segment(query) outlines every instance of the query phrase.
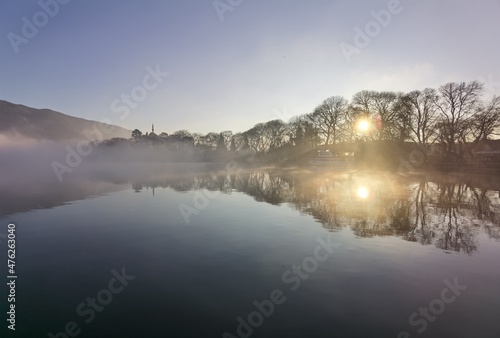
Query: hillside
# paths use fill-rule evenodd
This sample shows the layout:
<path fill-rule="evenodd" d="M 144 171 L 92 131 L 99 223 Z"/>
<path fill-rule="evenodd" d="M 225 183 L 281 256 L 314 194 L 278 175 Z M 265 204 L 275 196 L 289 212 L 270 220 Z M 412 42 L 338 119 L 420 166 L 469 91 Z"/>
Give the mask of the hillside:
<path fill-rule="evenodd" d="M 14 104 L 0 99 L 0 135 L 8 136 L 19 136 L 36 140 L 48 140 L 52 141 L 75 140 L 88 139 L 84 134 L 91 135 L 92 139 L 97 139 L 98 135 L 97 131 L 110 129 L 108 125 L 99 122 L 66 115 L 62 113 L 48 109 L 37 109 L 18 104 Z M 104 139 L 109 139 L 115 137 L 120 137 L 129 138 L 131 135 L 131 131 L 122 127 L 114 126 L 115 128 L 110 133 L 102 133 Z"/>

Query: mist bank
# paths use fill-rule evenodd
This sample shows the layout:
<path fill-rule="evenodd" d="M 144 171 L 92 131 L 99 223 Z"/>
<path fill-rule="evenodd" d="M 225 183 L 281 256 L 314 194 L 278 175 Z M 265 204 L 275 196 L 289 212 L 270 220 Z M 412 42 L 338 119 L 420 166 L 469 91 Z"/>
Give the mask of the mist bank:
<path fill-rule="evenodd" d="M 315 171 L 304 165 L 292 166 L 283 165 L 278 162 L 267 161 L 265 157 L 256 156 L 250 152 L 212 151 L 197 152 L 190 147 L 159 147 L 146 144 L 132 144 L 128 142 L 120 144 L 107 145 L 102 143 L 58 142 L 47 141 L 34 143 L 27 141 L 0 145 L 0 191 L 2 198 L 0 205 L 0 216 L 33 209 L 51 207 L 75 200 L 127 188 L 131 184 L 141 184 L 145 182 L 154 186 L 153 182 L 165 180 L 177 182 L 188 191 L 194 187 L 191 183 L 196 177 L 235 176 L 250 173 L 258 169 L 271 168 L 275 173 L 277 168 L 281 168 L 284 173 L 305 174 L 312 178 L 327 175 L 337 178 L 339 174 L 329 171 Z M 469 175 L 462 176 L 442 175 L 440 181 L 473 176 Z M 492 181 L 488 180 L 484 188 L 492 188 L 499 179 L 492 176 Z M 479 186 L 477 179 L 484 179 L 479 175 L 474 181 L 466 182 L 472 186 Z M 371 161 L 372 165 L 364 170 L 374 172 L 376 161 Z"/>
<path fill-rule="evenodd" d="M 146 177 L 153 178 L 167 176 L 174 180 L 181 180 L 185 177 L 204 173 L 226 171 L 249 166 L 249 163 L 238 163 L 232 160 L 216 162 L 195 162 L 201 159 L 189 153 L 175 154 L 147 147 L 119 147 L 111 149 L 104 147 L 99 147 L 97 143 L 63 142 L 44 141 L 35 143 L 20 137 L 19 142 L 4 142 L 0 147 L 0 195 L 2 196 L 0 204 L 0 217 L 20 212 L 41 208 L 49 208 L 72 201 L 124 189 L 134 182 L 142 180 Z"/>
<path fill-rule="evenodd" d="M 222 159 L 218 161 L 206 162 L 202 157 L 186 151 L 180 152 L 171 152 L 160 149 L 145 147 L 122 147 L 118 146 L 113 148 L 101 147 L 94 143 L 86 143 L 82 146 L 80 142 L 53 142 L 48 141 L 39 143 L 29 143 L 5 145 L 0 147 L 0 183 L 45 182 L 51 184 L 71 180 L 110 178 L 118 182 L 127 181 L 141 176 L 167 173 L 178 174 L 191 173 L 222 169 L 231 162 L 231 159 Z M 248 161 L 239 165 L 248 165 Z"/>

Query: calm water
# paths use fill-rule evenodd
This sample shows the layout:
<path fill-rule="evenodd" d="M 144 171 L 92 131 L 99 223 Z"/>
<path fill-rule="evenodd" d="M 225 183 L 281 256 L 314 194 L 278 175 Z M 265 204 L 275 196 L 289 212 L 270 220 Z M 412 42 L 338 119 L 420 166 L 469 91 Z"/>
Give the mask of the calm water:
<path fill-rule="evenodd" d="M 16 329 L 14 337 L 65 337 L 64 330 L 78 337 L 461 337 L 500 337 L 500 204 L 498 179 L 459 177 L 403 177 L 380 173 L 337 176 L 327 172 L 279 173 L 261 171 L 234 175 L 191 175 L 120 180 L 94 180 L 55 185 L 49 189 L 31 187 L 32 194 L 9 191 L 1 209 L 0 230 L 5 235 L 7 223 L 15 222 L 17 239 Z M 3 287 L 1 291 L 2 332 L 6 332 L 7 295 Z M 6 238 L 1 237 L 1 257 L 7 256 Z M 7 275 L 6 262 L 3 258 L 0 264 L 2 279 Z"/>

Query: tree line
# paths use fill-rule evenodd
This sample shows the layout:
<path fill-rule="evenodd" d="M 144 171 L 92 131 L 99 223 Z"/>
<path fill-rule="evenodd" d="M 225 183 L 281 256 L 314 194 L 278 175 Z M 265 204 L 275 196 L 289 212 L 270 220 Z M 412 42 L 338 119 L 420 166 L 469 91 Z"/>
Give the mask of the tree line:
<path fill-rule="evenodd" d="M 166 149 L 177 151 L 191 151 L 207 154 L 219 154 L 228 152 L 251 154 L 262 157 L 295 153 L 300 154 L 322 145 L 333 146 L 343 143 L 352 143 L 360 141 L 390 140 L 400 142 L 411 142 L 425 148 L 435 144 L 440 145 L 444 158 L 462 158 L 469 149 L 466 145 L 475 144 L 481 140 L 490 139 L 499 135 L 500 125 L 500 97 L 485 98 L 483 84 L 477 81 L 447 83 L 436 89 L 430 88 L 408 92 L 376 91 L 363 90 L 357 93 L 349 100 L 341 96 L 328 97 L 315 107 L 312 112 L 292 117 L 288 122 L 277 119 L 257 124 L 244 132 L 233 133 L 232 131 L 212 132 L 204 134 L 180 130 L 170 134 L 163 132 L 158 135 L 151 133 L 143 134 L 138 128 L 133 131 L 129 142 L 140 145 L 161 145 Z M 106 141 L 107 145 L 123 142 L 115 139 Z"/>

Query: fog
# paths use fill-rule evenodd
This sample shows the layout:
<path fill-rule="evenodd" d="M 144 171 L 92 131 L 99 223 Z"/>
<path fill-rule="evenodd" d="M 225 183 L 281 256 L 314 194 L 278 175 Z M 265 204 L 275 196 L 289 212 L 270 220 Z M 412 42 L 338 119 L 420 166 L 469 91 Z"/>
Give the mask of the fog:
<path fill-rule="evenodd" d="M 217 163 L 204 163 L 199 156 L 188 150 L 182 151 L 173 151 L 145 146 L 115 145 L 111 147 L 95 146 L 72 143 L 42 142 L 35 143 L 25 139 L 18 142 L 1 142 L 0 147 L 0 192 L 2 197 L 0 205 L 0 217 L 12 215 L 19 212 L 43 208 L 50 208 L 70 202 L 116 191 L 138 187 L 169 187 L 179 191 L 198 189 L 218 190 L 227 192 L 233 189 L 246 192 L 248 184 L 238 185 L 233 184 L 235 177 L 248 175 L 255 171 L 246 161 L 222 160 Z M 482 176 L 441 175 L 434 173 L 418 180 L 438 182 L 445 185 L 456 184 L 479 188 L 483 190 L 500 190 L 497 180 Z M 341 175 L 327 171 L 315 172 L 307 168 L 299 169 L 281 169 L 273 168 L 272 172 L 280 177 L 289 177 L 290 182 L 302 182 L 311 187 L 318 184 L 313 181 L 321 178 L 346 179 L 345 175 Z M 268 193 L 263 193 L 261 199 L 266 200 L 268 194 L 271 199 L 275 198 L 276 190 Z M 403 174 L 399 173 L 386 179 L 387 183 Z M 261 187 L 248 192 L 252 194 L 267 188 Z M 372 173 L 376 179 L 383 174 Z M 215 179 L 214 172 L 220 177 Z"/>
<path fill-rule="evenodd" d="M 149 178 L 167 177 L 174 180 L 178 177 L 223 169 L 226 164 L 195 163 L 196 157 L 190 153 L 172 154 L 161 150 L 144 147 L 128 147 L 116 146 L 112 148 L 98 147 L 84 147 L 76 142 L 36 142 L 25 139 L 17 138 L 14 143 L 12 139 L 0 141 L 0 192 L 2 196 L 0 206 L 0 217 L 33 209 L 53 207 L 64 203 L 110 192 L 129 188 L 132 183 Z M 182 164 L 177 162 L 183 160 Z"/>

